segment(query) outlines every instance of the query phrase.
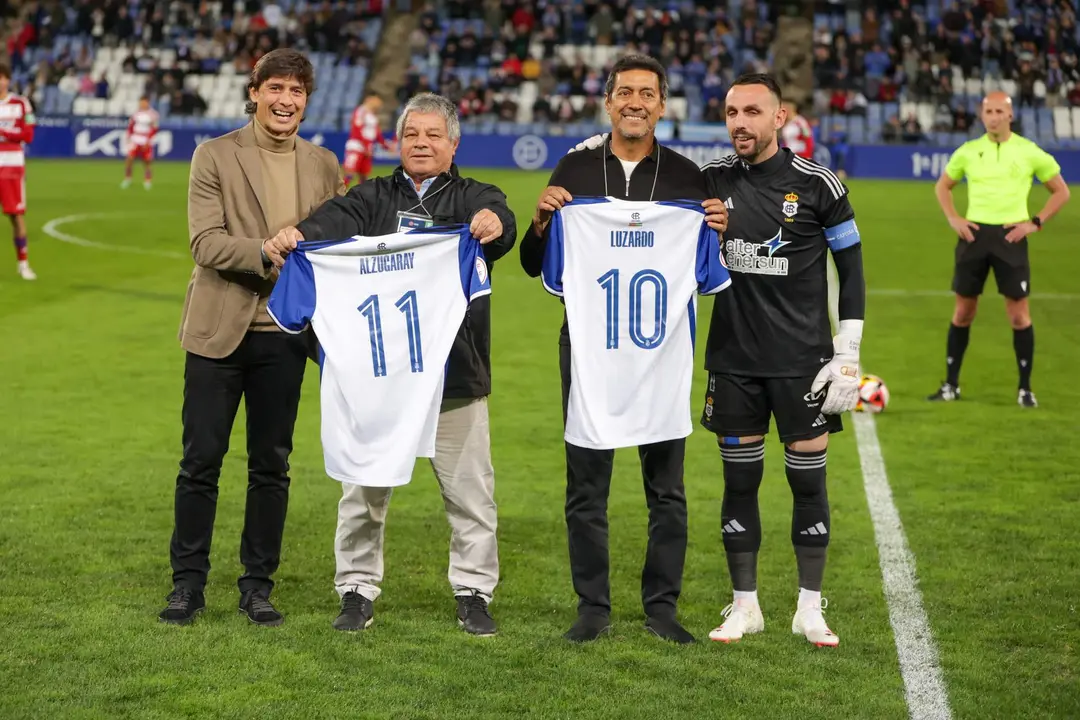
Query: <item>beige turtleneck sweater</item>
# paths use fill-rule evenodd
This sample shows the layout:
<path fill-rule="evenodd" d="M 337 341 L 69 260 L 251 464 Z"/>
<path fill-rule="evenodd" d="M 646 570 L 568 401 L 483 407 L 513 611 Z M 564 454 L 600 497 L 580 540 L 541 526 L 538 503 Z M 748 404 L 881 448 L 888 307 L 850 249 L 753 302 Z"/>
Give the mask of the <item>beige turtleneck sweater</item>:
<path fill-rule="evenodd" d="M 256 120 L 252 120 L 261 162 L 268 228 L 271 237 L 285 227 L 296 225 L 300 218 L 295 134 L 283 138 L 271 134 Z M 269 279 L 260 287 L 257 309 L 251 326 L 252 331 L 281 331 L 266 311 L 267 302 L 277 276 L 276 270 Z"/>

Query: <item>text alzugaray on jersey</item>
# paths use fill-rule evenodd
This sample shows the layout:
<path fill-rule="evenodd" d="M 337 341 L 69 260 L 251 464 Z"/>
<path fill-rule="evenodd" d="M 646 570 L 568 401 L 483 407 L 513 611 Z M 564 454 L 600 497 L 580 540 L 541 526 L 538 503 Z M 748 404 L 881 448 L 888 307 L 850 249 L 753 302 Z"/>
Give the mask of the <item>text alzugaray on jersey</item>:
<path fill-rule="evenodd" d="M 360 259 L 359 273 L 364 274 L 414 269 L 414 252 L 402 252 L 383 256 L 375 256 Z"/>

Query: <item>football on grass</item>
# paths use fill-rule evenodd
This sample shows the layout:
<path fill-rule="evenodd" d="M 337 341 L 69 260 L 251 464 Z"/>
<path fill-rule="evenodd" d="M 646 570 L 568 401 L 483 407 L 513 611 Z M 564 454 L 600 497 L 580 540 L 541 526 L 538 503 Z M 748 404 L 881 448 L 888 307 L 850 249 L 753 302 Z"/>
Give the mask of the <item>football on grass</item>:
<path fill-rule="evenodd" d="M 889 401 L 889 391 L 885 383 L 880 377 L 873 375 L 865 375 L 860 379 L 859 398 L 855 411 L 860 412 L 879 413 L 885 410 Z"/>

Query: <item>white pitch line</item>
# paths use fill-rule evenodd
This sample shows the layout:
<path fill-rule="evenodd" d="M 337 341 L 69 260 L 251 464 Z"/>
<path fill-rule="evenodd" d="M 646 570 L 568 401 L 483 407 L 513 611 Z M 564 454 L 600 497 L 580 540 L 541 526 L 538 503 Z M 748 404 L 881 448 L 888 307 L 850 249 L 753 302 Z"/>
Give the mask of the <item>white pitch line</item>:
<path fill-rule="evenodd" d="M 909 548 L 888 480 L 873 416 L 865 413 L 852 413 L 868 505 L 873 523 L 883 581 L 883 587 L 896 646 L 909 714 L 913 720 L 950 720 L 951 713 L 948 696 L 928 618 L 923 606 L 916 573 L 914 557 Z"/>
<path fill-rule="evenodd" d="M 42 231 L 47 235 L 60 241 L 79 246 L 115 252 L 121 252 L 176 259 L 190 259 L 190 254 L 181 253 L 134 246 L 118 245 L 98 242 L 61 231 L 59 227 L 66 224 L 91 219 L 99 219 L 113 217 L 129 217 L 133 213 L 116 212 L 112 213 L 91 213 L 70 215 L 50 220 L 43 226 Z"/>

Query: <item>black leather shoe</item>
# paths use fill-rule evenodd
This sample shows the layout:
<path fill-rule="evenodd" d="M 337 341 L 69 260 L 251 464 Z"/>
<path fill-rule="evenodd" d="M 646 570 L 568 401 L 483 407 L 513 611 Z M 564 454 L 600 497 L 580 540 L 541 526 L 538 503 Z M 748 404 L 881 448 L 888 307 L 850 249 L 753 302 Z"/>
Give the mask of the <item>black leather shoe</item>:
<path fill-rule="evenodd" d="M 489 611 L 487 600 L 474 590 L 470 595 L 457 596 L 457 616 L 459 624 L 467 633 L 482 637 L 496 636 L 497 626 Z"/>
<path fill-rule="evenodd" d="M 646 620 L 645 629 L 661 639 L 679 644 L 691 644 L 697 642 L 691 633 L 681 626 L 678 621 L 673 618 L 657 618 L 651 617 Z"/>
<path fill-rule="evenodd" d="M 340 613 L 332 623 L 333 629 L 351 632 L 363 630 L 369 627 L 373 621 L 373 605 L 372 601 L 358 593 L 350 591 L 342 596 Z"/>
<path fill-rule="evenodd" d="M 187 625 L 193 622 L 197 614 L 205 610 L 205 603 L 204 594 L 200 591 L 195 591 L 185 587 L 176 587 L 166 598 L 169 605 L 159 613 L 159 620 L 165 623 L 177 625 Z"/>
<path fill-rule="evenodd" d="M 581 614 L 563 637 L 572 642 L 582 643 L 594 641 L 611 631 L 610 617 L 606 615 L 592 614 Z"/>
<path fill-rule="evenodd" d="M 253 590 L 242 593 L 239 609 L 240 614 L 246 614 L 250 622 L 264 626 L 280 626 L 284 621 L 284 617 L 269 601 L 267 592 L 262 590 Z"/>

